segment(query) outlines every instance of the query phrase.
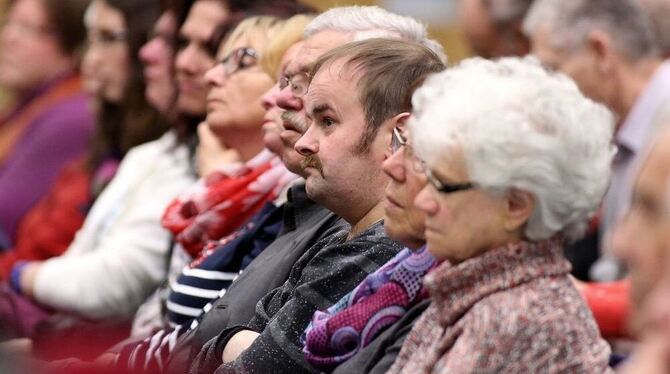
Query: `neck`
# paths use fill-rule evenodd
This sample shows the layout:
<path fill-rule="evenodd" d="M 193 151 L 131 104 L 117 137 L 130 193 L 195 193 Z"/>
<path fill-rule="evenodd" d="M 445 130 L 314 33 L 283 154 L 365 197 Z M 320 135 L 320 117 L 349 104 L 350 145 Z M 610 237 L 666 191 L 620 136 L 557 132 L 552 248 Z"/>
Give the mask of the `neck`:
<path fill-rule="evenodd" d="M 350 220 L 344 217 L 343 218 L 349 222 L 351 226 L 351 229 L 347 239 L 350 239 L 356 236 L 362 232 L 375 223 L 383 219 L 384 215 L 384 204 L 383 200 L 377 203 L 370 209 L 362 214 L 359 218 Z"/>
<path fill-rule="evenodd" d="M 625 66 L 621 74 L 622 78 L 620 87 L 621 91 L 619 103 L 616 108 L 613 108 L 619 117 L 620 123 L 624 121 L 628 114 L 632 109 L 636 102 L 642 94 L 658 68 L 662 64 L 662 60 L 655 59 L 647 59 Z"/>
<path fill-rule="evenodd" d="M 246 131 L 238 129 L 234 129 L 234 130 L 226 132 L 220 136 L 221 140 L 227 148 L 233 149 L 237 151 L 244 162 L 248 161 L 257 155 L 264 149 L 263 134 L 261 130 Z"/>

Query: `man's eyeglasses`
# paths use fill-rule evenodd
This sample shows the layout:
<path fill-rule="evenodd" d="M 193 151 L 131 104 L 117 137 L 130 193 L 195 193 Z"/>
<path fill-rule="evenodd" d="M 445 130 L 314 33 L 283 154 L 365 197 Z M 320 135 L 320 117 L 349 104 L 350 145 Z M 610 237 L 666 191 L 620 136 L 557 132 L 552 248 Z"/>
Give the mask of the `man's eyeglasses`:
<path fill-rule="evenodd" d="M 258 53 L 253 48 L 238 48 L 229 53 L 229 54 L 217 63 L 222 65 L 224 69 L 224 73 L 229 76 L 241 70 L 243 70 L 256 65 L 258 58 Z"/>
<path fill-rule="evenodd" d="M 302 97 L 307 93 L 310 82 L 310 77 L 308 73 L 303 72 L 297 73 L 290 77 L 285 75 L 279 79 L 279 85 L 280 91 L 289 86 L 292 93 L 295 97 Z"/>

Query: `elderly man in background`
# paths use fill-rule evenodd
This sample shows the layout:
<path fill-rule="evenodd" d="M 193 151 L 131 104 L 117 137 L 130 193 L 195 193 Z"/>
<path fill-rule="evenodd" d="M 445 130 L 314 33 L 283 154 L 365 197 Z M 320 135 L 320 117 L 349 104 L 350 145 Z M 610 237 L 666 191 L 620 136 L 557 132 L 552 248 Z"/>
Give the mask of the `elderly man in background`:
<path fill-rule="evenodd" d="M 0 85 L 15 98 L 16 105 L 0 115 L 0 248 L 10 246 L 18 223 L 23 216 L 48 190 L 65 164 L 85 152 L 93 124 L 93 117 L 87 102 L 87 98 L 82 92 L 78 70 L 80 51 L 86 35 L 83 20 L 83 14 L 88 4 L 88 0 L 16 0 L 10 6 L 0 36 Z"/>
<path fill-rule="evenodd" d="M 476 55 L 486 58 L 493 58 L 507 56 L 524 56 L 530 51 L 530 42 L 522 30 L 522 22 L 533 0 L 459 0 L 459 19 L 462 29 L 470 47 Z"/>
<path fill-rule="evenodd" d="M 639 166 L 642 151 L 656 132 L 654 124 L 664 105 L 670 102 L 670 62 L 664 62 L 660 54 L 648 20 L 636 0 L 539 0 L 532 7 L 523 25 L 531 40 L 533 53 L 547 66 L 565 73 L 572 77 L 585 95 L 608 106 L 618 117 L 614 141 L 619 149 L 613 163 L 612 182 L 603 203 L 600 225 L 600 249 L 601 259 L 589 270 L 591 259 L 584 263 L 572 263 L 576 267 L 584 267 L 582 278 L 590 277 L 595 280 L 616 280 L 625 274 L 611 254 L 611 231 L 629 206 L 633 179 Z"/>
<path fill-rule="evenodd" d="M 413 95 L 413 116 L 409 123 L 416 157 L 416 167 L 424 170 L 429 182 L 416 197 L 415 203 L 425 214 L 427 250 L 443 262 L 424 279 L 433 301 L 410 332 L 390 373 L 535 372 L 601 372 L 607 370 L 610 348 L 601 338 L 592 316 L 569 277 L 570 266 L 563 256 L 563 244 L 581 237 L 590 215 L 595 212 L 606 189 L 614 150 L 610 142 L 614 125 L 613 116 L 606 108 L 585 98 L 574 83 L 562 76 L 549 74 L 533 59 L 506 58 L 493 62 L 477 58 L 429 78 Z"/>

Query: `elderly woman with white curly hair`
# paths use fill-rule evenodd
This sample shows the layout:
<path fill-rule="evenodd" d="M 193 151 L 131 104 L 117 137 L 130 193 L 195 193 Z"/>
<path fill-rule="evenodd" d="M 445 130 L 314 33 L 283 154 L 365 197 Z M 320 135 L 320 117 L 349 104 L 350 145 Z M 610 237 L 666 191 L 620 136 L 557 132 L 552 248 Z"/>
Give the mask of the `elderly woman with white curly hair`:
<path fill-rule="evenodd" d="M 433 301 L 410 332 L 390 373 L 467 373 L 602 372 L 608 370 L 609 347 L 601 338 L 593 317 L 569 277 L 570 266 L 561 253 L 564 243 L 578 238 L 597 208 L 607 188 L 614 149 L 611 143 L 614 121 L 608 110 L 584 97 L 573 82 L 563 76 L 549 73 L 534 59 L 505 58 L 495 62 L 479 59 L 466 60 L 457 67 L 429 77 L 413 96 L 414 113 L 409 123 L 412 144 L 406 150 L 414 153 L 413 167 L 424 172 L 429 182 L 416 197 L 415 205 L 426 214 L 426 235 L 428 250 L 442 263 L 424 279 Z"/>

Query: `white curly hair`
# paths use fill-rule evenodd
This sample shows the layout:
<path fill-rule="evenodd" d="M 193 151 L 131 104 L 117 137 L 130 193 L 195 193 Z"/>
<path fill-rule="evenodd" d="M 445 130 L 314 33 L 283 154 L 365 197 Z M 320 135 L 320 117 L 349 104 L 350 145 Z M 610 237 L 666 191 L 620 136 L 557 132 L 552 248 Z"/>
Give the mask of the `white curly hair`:
<path fill-rule="evenodd" d="M 616 149 L 611 142 L 615 122 L 613 114 L 603 106 L 592 101 L 582 94 L 572 80 L 563 75 L 547 72 L 534 57 L 520 58 L 505 58 L 493 61 L 476 58 L 463 61 L 456 67 L 430 76 L 412 97 L 413 113 L 409 123 L 417 155 L 426 161 L 428 167 L 433 167 L 454 148 L 463 153 L 470 180 L 489 192 L 501 194 L 512 188 L 530 192 L 536 199 L 536 207 L 525 228 L 525 237 L 530 240 L 543 240 L 560 233 L 570 242 L 582 236 L 588 220 L 595 212 L 608 186 L 610 175 L 610 165 Z"/>

